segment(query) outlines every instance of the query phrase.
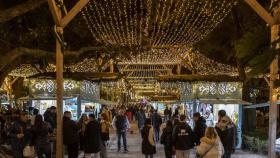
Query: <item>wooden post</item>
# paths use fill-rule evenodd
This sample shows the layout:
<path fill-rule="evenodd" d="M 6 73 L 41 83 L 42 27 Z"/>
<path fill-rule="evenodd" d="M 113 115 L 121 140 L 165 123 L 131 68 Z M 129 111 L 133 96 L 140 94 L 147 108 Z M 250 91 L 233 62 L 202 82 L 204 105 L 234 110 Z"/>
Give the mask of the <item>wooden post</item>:
<path fill-rule="evenodd" d="M 269 136 L 268 153 L 268 157 L 271 158 L 276 158 L 276 153 L 275 149 L 276 141 L 277 123 L 277 112 L 278 112 L 277 108 L 276 99 L 277 99 L 276 95 L 276 91 L 274 87 L 274 82 L 277 78 L 278 74 L 278 56 L 277 54 L 275 58 L 272 62 L 270 66 L 270 82 L 269 87 L 270 85 L 270 99 L 269 118 Z M 279 30 L 279 26 L 277 25 L 273 25 L 271 28 L 271 40 L 272 42 L 278 39 L 279 38 L 278 34 Z"/>
<path fill-rule="evenodd" d="M 63 56 L 60 43 L 57 39 L 56 41 L 56 76 L 57 88 L 56 92 L 57 108 L 57 125 L 56 144 L 56 157 L 59 158 L 63 158 L 64 156 L 63 149 L 63 93 L 64 89 L 63 74 Z"/>
<path fill-rule="evenodd" d="M 113 59 L 110 59 L 109 63 L 110 69 L 110 73 L 113 73 L 114 71 Z"/>

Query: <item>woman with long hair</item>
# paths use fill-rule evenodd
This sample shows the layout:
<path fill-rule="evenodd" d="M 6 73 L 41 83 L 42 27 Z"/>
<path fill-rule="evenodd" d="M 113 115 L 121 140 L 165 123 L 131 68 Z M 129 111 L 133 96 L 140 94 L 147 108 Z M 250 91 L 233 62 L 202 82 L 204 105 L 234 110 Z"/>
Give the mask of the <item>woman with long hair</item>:
<path fill-rule="evenodd" d="M 87 114 L 82 114 L 82 115 L 78 122 L 79 131 L 80 143 L 80 150 L 84 150 L 84 143 L 85 139 L 84 134 L 86 126 L 88 122 L 88 118 Z"/>
<path fill-rule="evenodd" d="M 43 121 L 43 119 L 42 115 L 36 115 L 35 119 L 34 124 L 32 127 L 33 143 L 34 141 L 35 148 L 38 158 L 43 158 L 44 156 L 42 155 L 45 155 L 46 158 L 51 158 L 51 145 L 48 137 L 50 133 L 52 133 L 50 125 Z"/>
<path fill-rule="evenodd" d="M 205 132 L 205 136 L 201 138 L 199 147 L 198 145 L 197 147 L 197 151 L 198 155 L 199 155 L 204 158 L 221 158 L 224 152 L 224 149 L 219 137 L 214 127 L 207 127 Z"/>

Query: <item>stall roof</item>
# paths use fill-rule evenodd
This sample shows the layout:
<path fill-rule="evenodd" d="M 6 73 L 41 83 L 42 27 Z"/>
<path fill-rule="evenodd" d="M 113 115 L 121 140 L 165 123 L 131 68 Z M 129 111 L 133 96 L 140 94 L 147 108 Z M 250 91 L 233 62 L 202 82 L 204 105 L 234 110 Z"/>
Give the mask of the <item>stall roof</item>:
<path fill-rule="evenodd" d="M 97 102 L 97 103 L 105 105 L 113 105 L 115 106 L 120 105 L 116 102 L 110 101 L 108 100 L 100 99 L 95 101 Z"/>
<path fill-rule="evenodd" d="M 200 99 L 200 102 L 208 104 L 234 104 L 247 105 L 251 105 L 252 103 L 239 99 Z"/>

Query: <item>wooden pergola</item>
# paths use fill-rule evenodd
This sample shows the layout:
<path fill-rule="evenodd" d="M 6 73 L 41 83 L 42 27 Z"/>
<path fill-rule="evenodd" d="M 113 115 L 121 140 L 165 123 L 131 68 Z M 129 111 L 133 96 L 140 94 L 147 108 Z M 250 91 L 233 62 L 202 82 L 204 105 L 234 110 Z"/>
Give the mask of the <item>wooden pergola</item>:
<path fill-rule="evenodd" d="M 63 4 L 63 0 L 48 0 L 49 7 L 51 11 L 55 23 L 56 37 L 57 37 L 56 44 L 56 66 L 57 98 L 57 120 L 56 155 L 57 158 L 63 158 L 63 135 L 62 130 L 63 124 L 62 120 L 63 106 L 63 53 L 64 47 L 63 34 L 63 30 L 71 21 L 87 4 L 90 0 L 81 0 L 69 11 L 67 11 Z M 274 89 L 274 82 L 278 77 L 278 57 L 277 55 L 271 64 L 270 69 L 270 78 L 269 82 L 270 90 L 270 100 L 269 125 L 269 158 L 276 158 L 275 151 L 276 130 L 277 126 L 277 106 L 275 103 L 274 96 L 276 92 Z M 252 8 L 271 28 L 271 43 L 279 39 L 278 33 L 279 29 L 277 16 L 272 16 L 255 0 L 245 0 Z M 165 78 L 174 79 L 186 79 L 190 76 L 170 76 L 170 69 L 169 71 L 169 76 L 160 76 L 161 79 Z M 279 8 L 279 3 L 273 9 L 274 13 L 278 12 Z M 205 76 L 197 76 L 197 78 L 205 79 Z M 170 48 L 175 48 L 179 46 L 167 46 Z M 234 78 L 228 77 L 229 80 L 237 80 Z M 206 76 L 211 78 L 215 78 L 215 76 Z M 187 62 L 185 63 L 189 66 Z"/>

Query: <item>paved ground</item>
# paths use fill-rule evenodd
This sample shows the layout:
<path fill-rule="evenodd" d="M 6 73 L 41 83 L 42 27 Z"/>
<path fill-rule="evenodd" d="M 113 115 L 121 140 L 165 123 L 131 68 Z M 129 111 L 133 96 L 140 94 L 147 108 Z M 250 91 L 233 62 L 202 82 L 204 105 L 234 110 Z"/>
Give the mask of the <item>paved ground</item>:
<path fill-rule="evenodd" d="M 109 144 L 108 154 L 108 158 L 140 158 L 144 157 L 141 152 L 141 141 L 138 130 L 136 129 L 135 124 L 132 124 L 132 128 L 134 132 L 135 133 L 131 134 L 130 133 L 127 135 L 128 143 L 128 148 L 129 152 L 127 153 L 119 153 L 117 152 L 117 148 L 116 135 L 114 134 L 111 135 L 111 140 Z M 267 156 L 258 155 L 245 152 L 241 151 L 237 151 L 232 157 L 233 158 L 266 158 Z M 159 144 L 157 144 L 157 152 L 154 158 L 164 158 L 164 153 L 163 146 Z M 194 158 L 195 157 L 193 153 L 190 158 Z"/>

